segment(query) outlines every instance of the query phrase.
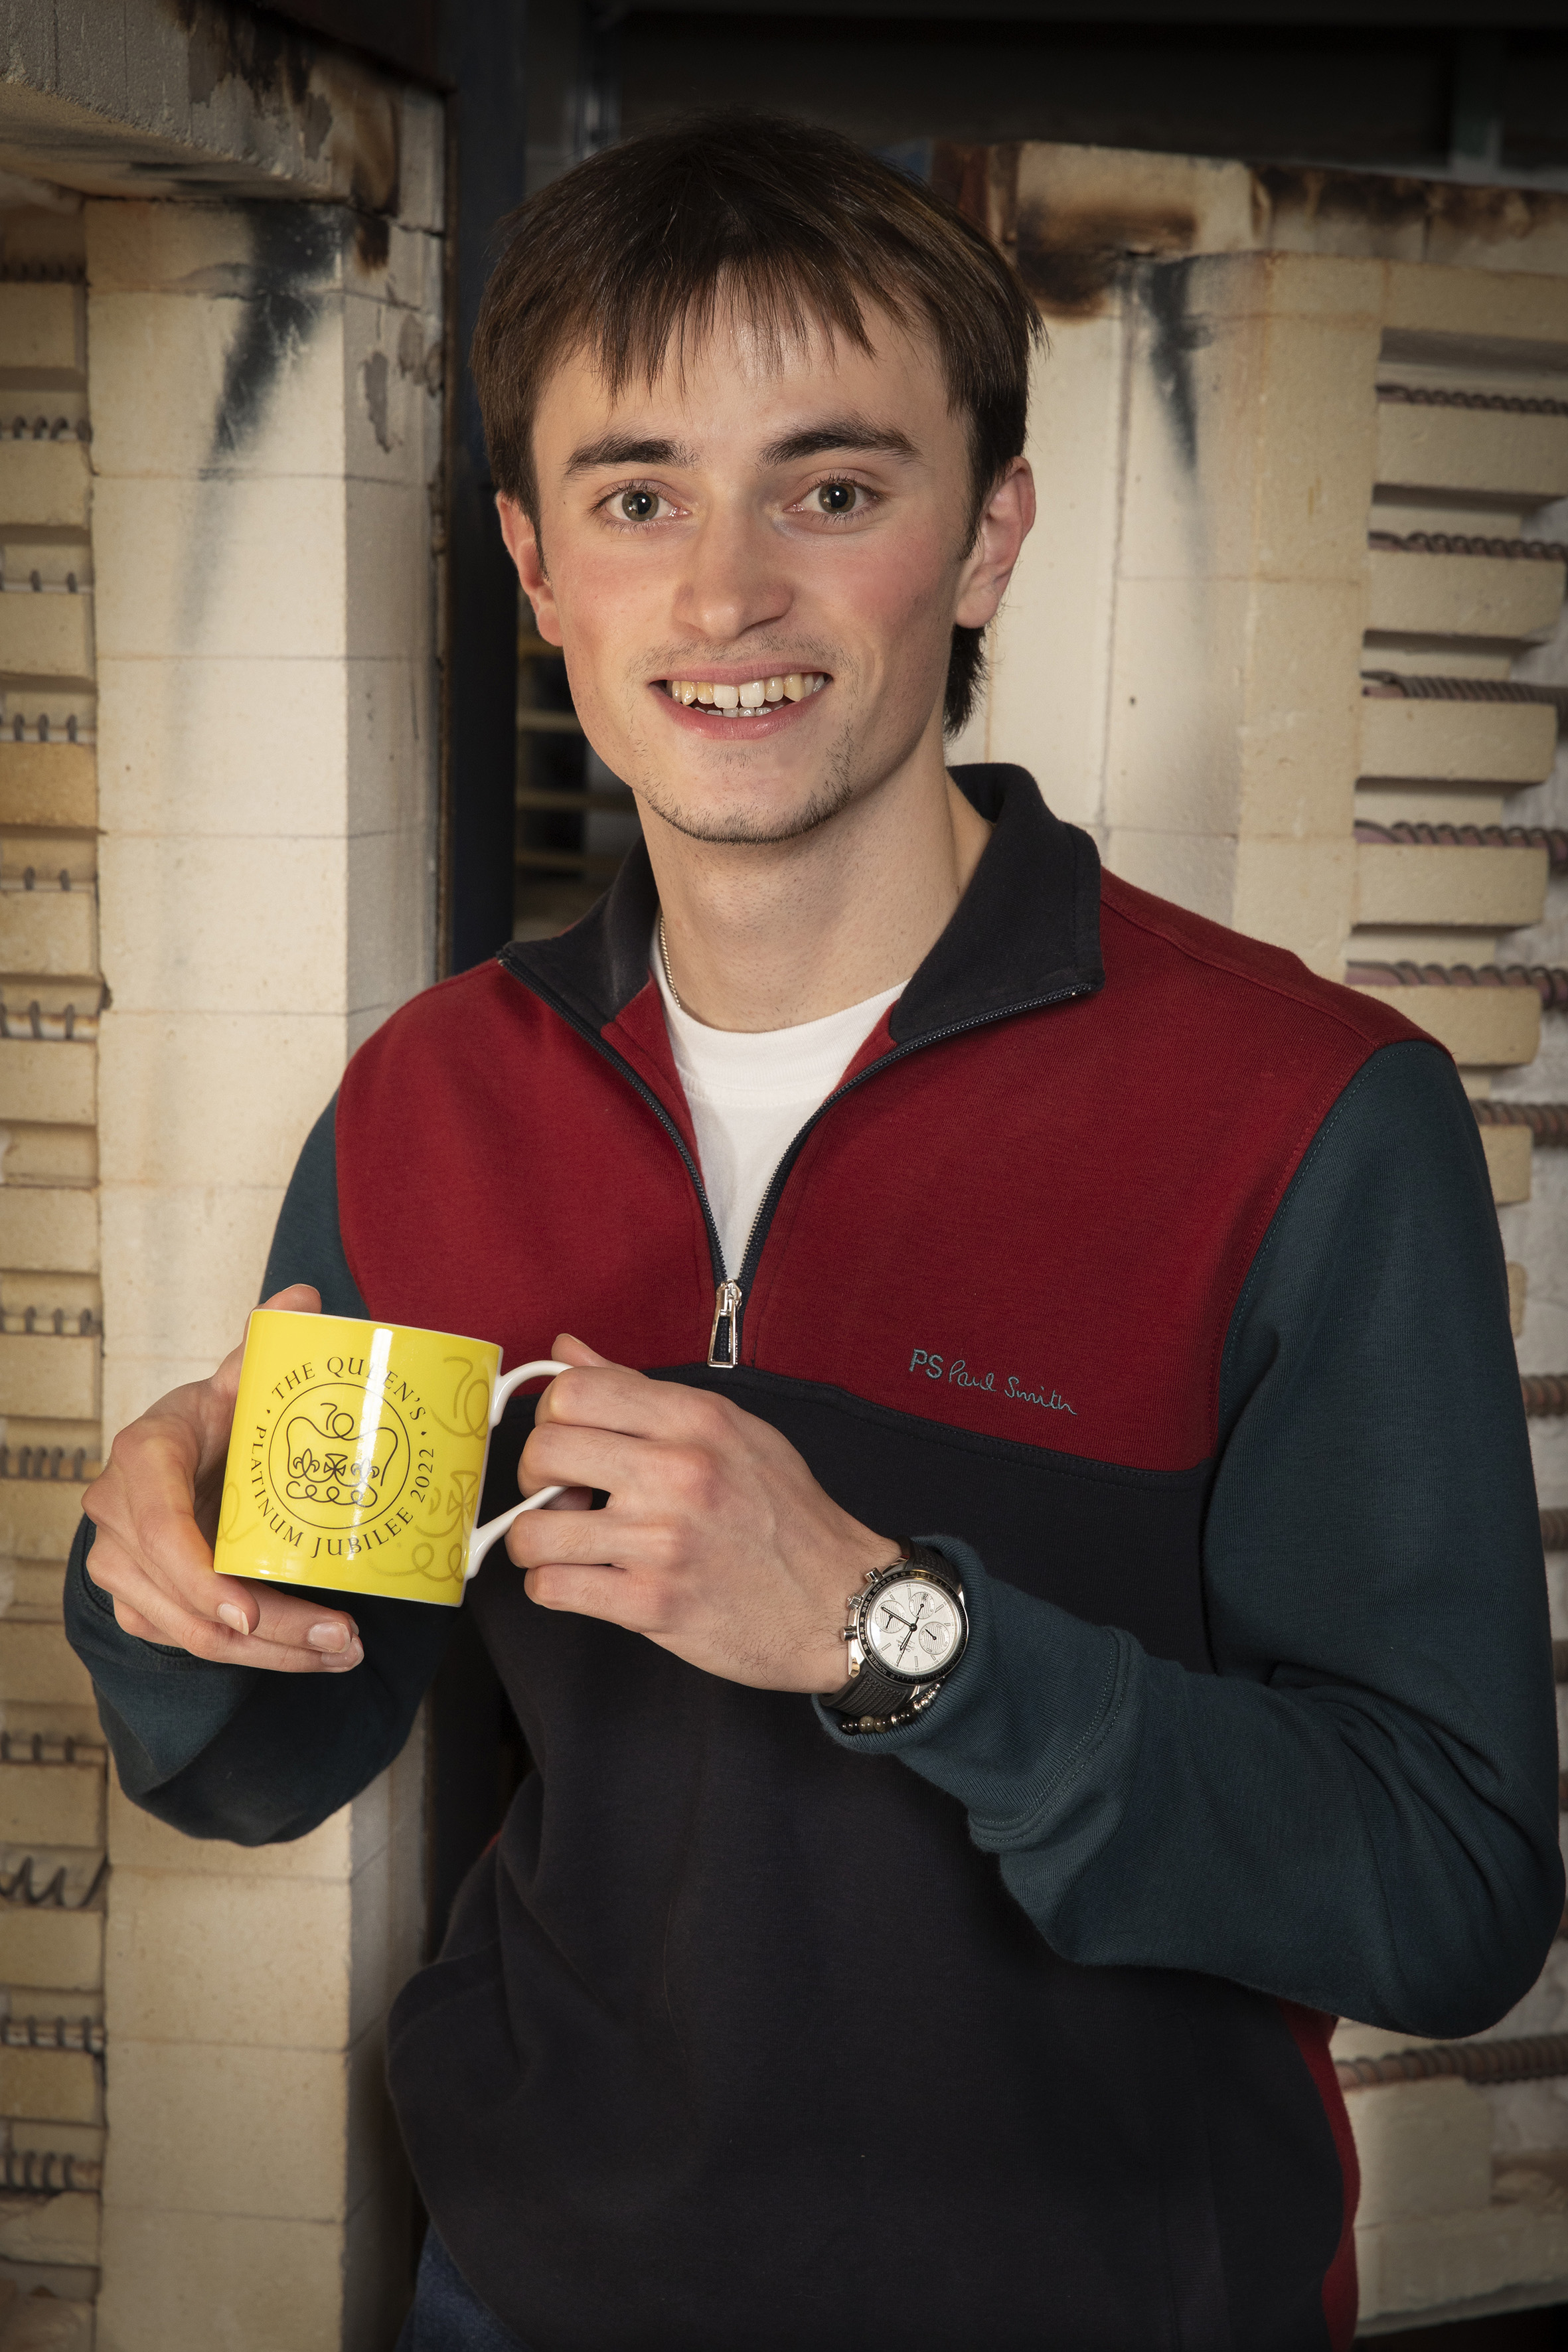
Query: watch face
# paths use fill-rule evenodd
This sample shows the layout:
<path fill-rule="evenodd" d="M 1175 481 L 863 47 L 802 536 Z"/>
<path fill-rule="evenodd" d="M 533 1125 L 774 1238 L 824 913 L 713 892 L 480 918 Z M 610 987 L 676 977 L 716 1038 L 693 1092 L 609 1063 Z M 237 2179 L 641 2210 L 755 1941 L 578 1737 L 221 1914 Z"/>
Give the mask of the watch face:
<path fill-rule="evenodd" d="M 913 1576 L 894 1579 L 877 1591 L 865 1615 L 862 1642 L 869 1655 L 887 1671 L 917 1682 L 941 1673 L 957 1652 L 963 1636 L 962 1618 L 952 1596 L 932 1580 Z"/>

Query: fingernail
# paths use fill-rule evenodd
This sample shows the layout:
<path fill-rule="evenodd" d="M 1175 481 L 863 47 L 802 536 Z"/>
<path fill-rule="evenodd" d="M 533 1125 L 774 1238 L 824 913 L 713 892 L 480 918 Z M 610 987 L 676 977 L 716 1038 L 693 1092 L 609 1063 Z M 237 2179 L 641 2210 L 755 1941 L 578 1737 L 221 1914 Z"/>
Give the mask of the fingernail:
<path fill-rule="evenodd" d="M 357 1639 L 351 1642 L 347 1649 L 341 1657 L 334 1657 L 323 1663 L 323 1672 L 341 1673 L 356 1666 L 362 1661 L 363 1654 L 362 1643 Z"/>
<path fill-rule="evenodd" d="M 251 1628 L 242 1610 L 236 1604 L 225 1602 L 218 1605 L 216 1612 L 218 1620 L 231 1630 L 247 1636 L 250 1635 Z"/>
<path fill-rule="evenodd" d="M 313 1649 L 325 1653 L 336 1653 L 345 1651 L 355 1637 L 340 1622 L 322 1622 L 312 1626 L 308 1632 L 307 1641 Z"/>

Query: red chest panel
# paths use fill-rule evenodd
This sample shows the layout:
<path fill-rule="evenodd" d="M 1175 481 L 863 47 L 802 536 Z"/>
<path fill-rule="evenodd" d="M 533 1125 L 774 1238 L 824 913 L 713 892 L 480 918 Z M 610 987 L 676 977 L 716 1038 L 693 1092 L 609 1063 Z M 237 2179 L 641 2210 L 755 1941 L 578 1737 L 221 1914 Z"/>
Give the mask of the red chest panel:
<path fill-rule="evenodd" d="M 1102 913 L 1103 991 L 896 1054 L 884 1031 L 858 1059 L 868 1074 L 826 1110 L 799 1153 L 774 1213 L 742 1315 L 742 1362 L 964 1430 L 1138 1469 L 1181 1471 L 1213 1453 L 1220 1354 L 1241 1282 L 1286 1187 L 1333 1101 L 1376 1045 L 1415 1034 L 1380 1006 L 1310 976 L 1299 963 L 1108 879 Z M 341 1210 L 349 1263 L 374 1313 L 502 1340 L 510 1361 L 545 1351 L 563 1328 L 624 1362 L 670 1367 L 705 1358 L 714 1286 L 701 1208 L 677 1145 L 632 1079 L 648 1087 L 691 1141 L 652 987 L 605 1031 L 621 1069 L 510 974 L 493 965 L 426 992 L 375 1034 L 346 1073 L 338 1119 Z"/>
<path fill-rule="evenodd" d="M 347 1261 L 373 1314 L 501 1341 L 509 1363 L 548 1354 L 555 1334 L 568 1328 L 613 1359 L 640 1366 L 689 1361 L 706 1353 L 713 1290 L 702 1212 L 682 1160 L 653 1111 L 605 1057 L 494 963 L 424 993 L 374 1034 L 344 1073 L 337 1119 L 340 1205 Z"/>

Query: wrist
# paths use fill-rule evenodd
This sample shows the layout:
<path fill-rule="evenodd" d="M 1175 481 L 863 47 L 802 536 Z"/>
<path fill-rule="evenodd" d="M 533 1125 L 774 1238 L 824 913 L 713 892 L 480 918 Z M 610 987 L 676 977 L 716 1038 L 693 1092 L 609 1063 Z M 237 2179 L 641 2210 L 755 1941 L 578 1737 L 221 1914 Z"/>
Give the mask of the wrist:
<path fill-rule="evenodd" d="M 850 1673 L 847 1625 L 853 1604 L 869 1580 L 903 1557 L 903 1547 L 898 1538 L 879 1536 L 857 1524 L 834 1570 L 839 1579 L 830 1602 L 834 1630 L 818 1652 L 823 1679 L 810 1685 L 815 1696 L 827 1700 L 843 1689 Z"/>

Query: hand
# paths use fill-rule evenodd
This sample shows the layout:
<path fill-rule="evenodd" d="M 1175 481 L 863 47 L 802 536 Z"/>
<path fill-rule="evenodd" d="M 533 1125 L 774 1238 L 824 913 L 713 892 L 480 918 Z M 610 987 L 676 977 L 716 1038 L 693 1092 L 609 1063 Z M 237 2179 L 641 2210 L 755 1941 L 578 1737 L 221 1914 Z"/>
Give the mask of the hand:
<path fill-rule="evenodd" d="M 758 1688 L 830 1694 L 848 1676 L 842 1634 L 849 1597 L 869 1570 L 888 1565 L 897 1548 L 845 1513 L 817 1485 L 799 1454 L 770 1425 L 716 1394 L 657 1381 L 612 1364 L 567 1334 L 551 1350 L 574 1367 L 543 1391 L 518 1474 L 525 1494 L 559 1483 L 578 1492 L 513 1522 L 505 1543 L 537 1605 L 601 1618 L 639 1633 L 707 1673 Z M 608 1490 L 607 1508 L 587 1513 L 588 1489 Z"/>
<path fill-rule="evenodd" d="M 148 1641 L 182 1647 L 201 1659 L 287 1672 L 343 1672 L 358 1664 L 363 1652 L 352 1617 L 263 1583 L 216 1575 L 212 1555 L 244 1345 L 229 1354 L 211 1379 L 173 1391 L 117 1436 L 100 1477 L 87 1490 L 83 1507 L 98 1530 L 86 1566 L 95 1584 L 113 1597 L 115 1619 L 122 1630 Z M 320 1313 L 321 1296 L 308 1285 L 288 1286 L 263 1303 L 282 1311 Z"/>

